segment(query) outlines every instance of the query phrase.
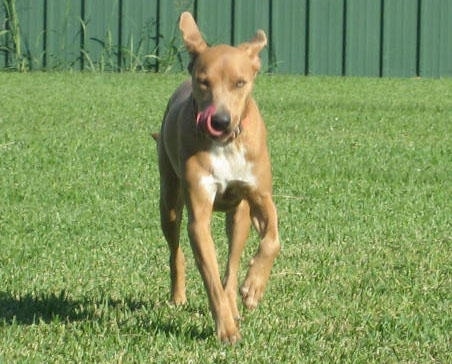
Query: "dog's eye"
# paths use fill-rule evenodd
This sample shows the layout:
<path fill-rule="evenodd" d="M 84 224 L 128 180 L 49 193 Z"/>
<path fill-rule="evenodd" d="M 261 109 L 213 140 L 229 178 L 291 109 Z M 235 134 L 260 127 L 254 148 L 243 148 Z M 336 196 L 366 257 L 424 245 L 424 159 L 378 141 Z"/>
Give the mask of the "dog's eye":
<path fill-rule="evenodd" d="M 247 81 L 242 80 L 238 80 L 235 84 L 236 89 L 237 88 L 241 88 L 245 86 L 246 82 Z"/>
<path fill-rule="evenodd" d="M 200 88 L 204 89 L 208 89 L 210 86 L 209 81 L 206 79 L 198 79 L 198 83 L 200 86 Z"/>

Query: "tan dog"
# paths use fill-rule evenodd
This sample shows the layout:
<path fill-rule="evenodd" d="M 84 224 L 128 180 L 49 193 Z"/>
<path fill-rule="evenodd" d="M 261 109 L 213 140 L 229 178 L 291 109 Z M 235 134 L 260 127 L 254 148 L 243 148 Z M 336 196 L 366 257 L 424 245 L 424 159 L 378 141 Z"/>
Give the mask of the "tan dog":
<path fill-rule="evenodd" d="M 225 342 L 234 343 L 240 339 L 239 326 L 239 312 L 236 301 L 239 262 L 252 221 L 260 236 L 261 240 L 258 251 L 250 263 L 249 270 L 241 288 L 241 293 L 245 307 L 254 309 L 263 295 L 274 260 L 280 249 L 277 224 L 277 215 L 272 196 L 271 168 L 266 143 L 266 129 L 255 102 L 251 95 L 254 79 L 260 68 L 259 53 L 267 42 L 264 31 L 258 31 L 253 40 L 236 47 L 225 45 L 208 47 L 190 13 L 184 12 L 180 19 L 180 27 L 186 47 L 192 58 L 189 69 L 193 78 L 179 87 L 169 101 L 158 140 L 159 164 L 161 183 L 160 209 L 162 229 L 170 249 L 171 289 L 171 299 L 176 304 L 186 303 L 185 284 L 185 260 L 179 244 L 181 218 L 184 203 L 188 211 L 188 233 L 194 256 L 205 286 L 219 339 Z M 229 241 L 229 255 L 224 280 L 221 280 L 210 226 L 213 210 L 226 211 L 226 228 Z"/>

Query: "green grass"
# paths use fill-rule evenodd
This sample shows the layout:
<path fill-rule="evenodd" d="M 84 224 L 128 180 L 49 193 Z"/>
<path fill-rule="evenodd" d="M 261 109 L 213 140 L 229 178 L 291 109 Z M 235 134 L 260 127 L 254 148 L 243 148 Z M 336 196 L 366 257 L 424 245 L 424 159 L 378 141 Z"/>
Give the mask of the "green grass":
<path fill-rule="evenodd" d="M 365 362 L 451 363 L 452 211 L 452 80 L 320 78 L 259 76 L 255 93 L 268 126 L 273 165 L 275 198 L 279 211 L 282 252 L 277 261 L 265 299 L 255 312 L 244 312 L 241 343 L 231 348 L 216 342 L 206 297 L 184 233 L 182 242 L 188 257 L 188 306 L 179 308 L 168 306 L 169 274 L 167 249 L 158 225 L 158 178 L 155 148 L 149 132 L 158 130 L 168 96 L 185 75 L 40 73 L 18 74 L 0 72 L 0 362 L 96 362 L 100 363 L 167 362 L 239 362 L 244 363 Z M 220 214 L 213 226 L 222 262 L 226 249 Z M 248 244 L 241 272 L 257 244 L 255 234 Z"/>

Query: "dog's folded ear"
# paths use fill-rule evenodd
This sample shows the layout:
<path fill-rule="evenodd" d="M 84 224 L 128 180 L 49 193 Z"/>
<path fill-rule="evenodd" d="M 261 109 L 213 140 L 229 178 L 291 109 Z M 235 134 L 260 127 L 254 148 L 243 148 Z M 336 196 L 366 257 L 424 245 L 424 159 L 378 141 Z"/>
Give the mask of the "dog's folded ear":
<path fill-rule="evenodd" d="M 195 57 L 204 51 L 207 47 L 207 45 L 203 38 L 197 25 L 191 13 L 187 12 L 183 12 L 180 17 L 179 26 L 182 33 L 183 39 L 186 47 L 191 56 Z"/>
<path fill-rule="evenodd" d="M 258 30 L 252 40 L 248 42 L 240 44 L 238 48 L 245 50 L 249 55 L 252 61 L 255 68 L 256 72 L 260 69 L 260 63 L 259 54 L 263 48 L 267 45 L 267 38 L 265 32 L 262 30 Z"/>

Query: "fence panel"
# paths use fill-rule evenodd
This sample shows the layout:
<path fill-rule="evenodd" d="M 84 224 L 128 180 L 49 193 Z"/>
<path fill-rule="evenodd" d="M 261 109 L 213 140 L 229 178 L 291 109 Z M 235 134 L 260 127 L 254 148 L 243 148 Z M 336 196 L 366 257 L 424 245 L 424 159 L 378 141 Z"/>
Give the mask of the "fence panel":
<path fill-rule="evenodd" d="M 346 4 L 345 55 L 344 54 L 345 61 L 344 70 L 345 75 L 356 76 L 380 76 L 380 70 L 381 22 L 381 2 L 373 0 L 348 0 Z"/>
<path fill-rule="evenodd" d="M 233 1 L 231 0 L 216 1 L 208 0 L 198 0 L 196 12 L 198 24 L 206 40 L 210 44 L 219 44 L 223 43 L 228 44 L 233 44 L 233 26 L 234 18 L 232 17 L 233 7 Z"/>
<path fill-rule="evenodd" d="M 185 69 L 188 62 L 188 56 L 183 48 L 177 21 L 180 14 L 184 11 L 189 11 L 195 14 L 194 0 L 175 0 L 171 1 L 159 0 L 159 17 L 158 22 L 159 26 L 157 54 L 159 58 L 158 71 L 166 72 L 171 70 L 176 71 L 180 71 Z"/>
<path fill-rule="evenodd" d="M 120 25 L 120 40 L 121 48 L 120 67 L 127 70 L 139 70 L 146 69 L 157 70 L 157 57 L 156 59 L 158 40 L 158 0 L 149 0 L 145 1 L 139 0 L 128 0 L 122 2 Z"/>
<path fill-rule="evenodd" d="M 434 77 L 445 76 L 452 76 L 452 2 L 447 0 L 431 0 L 422 2 L 421 9 L 420 40 L 420 51 L 419 58 L 420 76 Z"/>
<path fill-rule="evenodd" d="M 30 70 L 42 68 L 45 51 L 44 47 L 45 43 L 44 19 L 45 17 L 45 4 L 44 0 L 38 0 L 34 1 L 18 1 L 16 7 L 18 18 L 20 19 L 21 43 L 22 54 L 20 58 L 19 62 L 24 62 Z"/>
<path fill-rule="evenodd" d="M 94 1 L 85 1 L 84 4 L 82 23 L 83 21 L 83 47 L 82 51 L 83 55 L 83 67 L 89 69 L 96 69 L 112 71 L 117 69 L 118 64 L 119 28 L 119 0 L 98 0 Z"/>
<path fill-rule="evenodd" d="M 407 77 L 412 77 L 417 75 L 417 36 L 418 14 L 418 1 L 408 0 L 399 0 L 395 1 L 384 1 L 383 18 L 384 18 L 383 27 L 383 46 L 382 51 L 383 55 L 382 64 L 382 76 L 387 76 L 394 77 L 398 76 Z"/>
<path fill-rule="evenodd" d="M 81 2 L 68 0 L 47 0 L 45 32 L 46 36 L 45 51 L 45 61 L 43 67 L 48 68 L 70 68 L 81 69 L 81 48 L 82 44 L 81 31 L 82 27 L 81 18 Z"/>
<path fill-rule="evenodd" d="M 252 39 L 257 29 L 261 29 L 264 30 L 268 38 L 269 35 L 269 27 L 270 23 L 269 4 L 270 0 L 235 0 L 234 12 L 231 16 L 234 18 L 233 31 L 233 44 L 237 45 L 248 40 Z M 268 52 L 269 48 L 268 46 L 260 54 L 262 67 L 263 71 L 268 69 L 268 59 L 269 61 Z"/>
<path fill-rule="evenodd" d="M 343 72 L 343 54 L 344 6 L 344 0 L 337 0 L 335 1 L 325 0 L 310 1 L 310 7 L 309 12 L 310 16 L 309 39 L 309 60 L 307 73 L 315 75 L 341 75 Z"/>
<path fill-rule="evenodd" d="M 272 2 L 271 23 L 271 35 L 269 48 L 270 56 L 270 66 L 272 71 L 284 73 L 296 73 L 307 74 L 307 63 L 306 50 L 307 52 L 308 17 L 307 0 L 275 0 Z"/>
<path fill-rule="evenodd" d="M 179 34 L 177 19 L 182 11 L 189 10 L 194 14 L 207 41 L 212 44 L 225 43 L 238 44 L 251 38 L 257 29 L 264 29 L 270 42 L 262 54 L 262 70 L 271 72 L 332 75 L 407 77 L 418 76 L 436 77 L 452 76 L 452 0 L 227 0 L 221 1 L 197 0 L 4 0 L 0 4 L 0 68 L 25 69 L 74 69 L 179 71 L 185 69 L 188 59 Z M 11 15 L 6 9 L 15 3 L 16 13 Z M 19 32 L 14 32 L 17 19 Z"/>

